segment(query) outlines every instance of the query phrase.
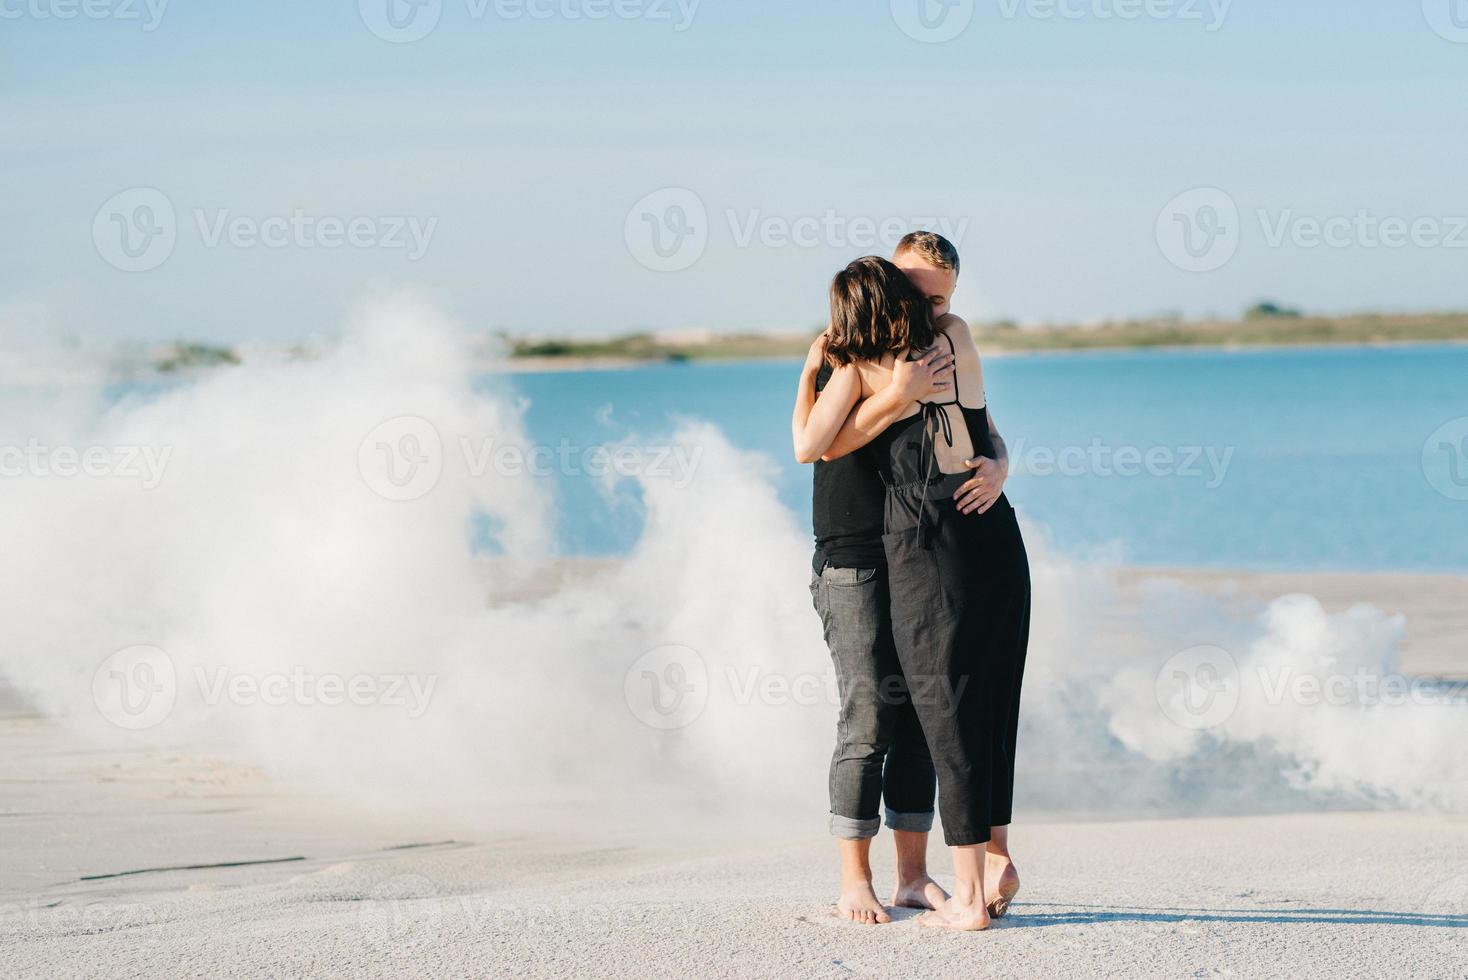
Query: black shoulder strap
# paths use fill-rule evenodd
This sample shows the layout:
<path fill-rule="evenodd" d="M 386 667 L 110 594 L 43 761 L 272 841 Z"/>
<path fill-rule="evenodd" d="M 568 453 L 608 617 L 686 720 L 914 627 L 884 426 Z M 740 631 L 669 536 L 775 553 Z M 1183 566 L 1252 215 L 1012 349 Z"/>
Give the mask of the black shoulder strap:
<path fill-rule="evenodd" d="M 951 401 L 939 402 L 931 402 L 923 401 L 918 404 L 927 405 L 943 406 L 950 405 L 961 405 L 958 392 L 956 362 L 956 350 L 950 337 L 945 333 L 938 334 L 943 337 L 946 342 L 955 361 L 955 367 L 953 379 L 953 397 Z M 909 359 L 914 359 L 911 354 L 909 354 Z"/>
<path fill-rule="evenodd" d="M 956 349 L 951 338 L 945 331 L 940 334 L 946 341 L 954 360 L 953 381 L 953 403 L 961 406 L 961 399 L 958 387 L 958 374 L 956 360 Z"/>

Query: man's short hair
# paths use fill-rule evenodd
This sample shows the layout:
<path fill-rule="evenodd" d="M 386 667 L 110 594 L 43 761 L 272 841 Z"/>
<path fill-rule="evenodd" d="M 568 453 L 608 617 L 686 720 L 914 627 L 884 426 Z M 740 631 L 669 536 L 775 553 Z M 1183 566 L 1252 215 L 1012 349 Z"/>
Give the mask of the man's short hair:
<path fill-rule="evenodd" d="M 960 269 L 960 260 L 958 251 L 950 241 L 941 235 L 930 231 L 915 231 L 902 238 L 897 247 L 895 255 L 900 255 L 906 252 L 913 252 L 935 267 L 943 269 L 950 269 L 957 275 Z"/>

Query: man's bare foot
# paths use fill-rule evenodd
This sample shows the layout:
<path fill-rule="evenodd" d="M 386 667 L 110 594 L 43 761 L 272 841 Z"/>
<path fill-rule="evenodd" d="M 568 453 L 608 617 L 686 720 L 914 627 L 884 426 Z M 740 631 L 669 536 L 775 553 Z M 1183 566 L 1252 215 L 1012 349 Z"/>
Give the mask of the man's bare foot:
<path fill-rule="evenodd" d="M 891 906 L 905 908 L 938 909 L 950 896 L 929 876 L 924 874 L 909 881 L 897 885 L 890 903 Z"/>
<path fill-rule="evenodd" d="M 963 931 L 977 931 L 987 929 L 991 923 L 991 917 L 985 905 L 976 898 L 969 904 L 961 902 L 956 898 L 949 898 L 935 909 L 922 914 L 918 920 L 924 927 L 945 928 Z"/>
<path fill-rule="evenodd" d="M 1019 876 L 1010 856 L 988 852 L 985 856 L 986 862 L 985 881 L 997 883 L 989 889 L 990 899 L 987 910 L 993 918 L 1001 918 L 1005 916 L 1020 886 Z"/>
<path fill-rule="evenodd" d="M 837 904 L 837 915 L 858 924 L 883 924 L 891 922 L 890 916 L 877 897 L 870 880 L 858 879 L 843 883 L 841 894 Z"/>

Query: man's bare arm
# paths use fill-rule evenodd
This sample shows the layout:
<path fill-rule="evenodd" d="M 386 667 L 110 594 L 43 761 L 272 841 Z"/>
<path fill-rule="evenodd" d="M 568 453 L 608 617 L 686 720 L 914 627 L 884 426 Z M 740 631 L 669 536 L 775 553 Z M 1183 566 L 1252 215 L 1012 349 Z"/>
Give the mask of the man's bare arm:
<path fill-rule="evenodd" d="M 1007 475 L 1009 467 L 1009 458 L 1006 443 L 998 431 L 994 419 L 992 412 L 986 411 L 991 438 L 995 448 L 995 455 L 996 461 Z"/>

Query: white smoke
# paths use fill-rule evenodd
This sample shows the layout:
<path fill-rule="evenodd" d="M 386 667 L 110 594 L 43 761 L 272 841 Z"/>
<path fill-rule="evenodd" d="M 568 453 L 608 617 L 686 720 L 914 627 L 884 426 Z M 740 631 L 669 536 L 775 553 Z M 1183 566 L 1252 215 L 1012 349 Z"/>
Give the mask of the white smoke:
<path fill-rule="evenodd" d="M 1437 685 L 1401 674 L 1395 652 L 1405 632 L 1405 620 L 1363 604 L 1332 616 L 1310 595 L 1277 597 L 1252 623 L 1218 623 L 1215 632 L 1234 634 L 1229 646 L 1180 651 L 1161 675 L 1133 666 L 1118 671 L 1101 690 L 1100 703 L 1110 714 L 1107 728 L 1129 749 L 1164 767 L 1228 747 L 1248 747 L 1276 758 L 1282 775 L 1291 785 L 1329 797 L 1468 811 L 1468 757 L 1460 749 L 1468 738 L 1468 709 L 1462 685 Z"/>
<path fill-rule="evenodd" d="M 35 469 L 1 479 L 0 672 L 38 708 L 111 743 L 130 740 L 240 755 L 289 780 L 375 802 L 442 806 L 501 827 L 555 813 L 683 819 L 779 814 L 818 827 L 836 714 L 830 664 L 808 596 L 809 537 L 777 499 L 769 461 L 733 448 L 713 425 L 689 421 L 656 436 L 697 462 L 689 473 L 637 472 L 647 523 L 630 556 L 604 565 L 555 561 L 547 552 L 556 505 L 553 482 L 484 463 L 530 447 L 509 389 L 485 392 L 456 327 L 409 298 L 367 308 L 332 353 L 311 363 L 247 364 L 117 402 L 6 384 L 7 400 L 24 402 L 1 423 L 0 446 L 63 448 L 112 452 L 110 472 L 67 476 Z M 1036 622 L 1025 688 L 1020 798 L 1045 808 L 1177 807 L 1238 795 L 1232 781 L 1252 779 L 1259 800 L 1357 794 L 1395 803 L 1468 807 L 1462 795 L 1464 712 L 1441 707 L 1265 704 L 1249 681 L 1257 665 L 1389 669 L 1401 624 L 1367 609 L 1330 617 L 1307 599 L 1280 600 L 1260 622 L 1238 621 L 1198 594 L 1154 594 L 1131 642 L 1094 643 L 1117 597 L 1104 571 L 1064 561 L 1031 526 Z M 1241 681 L 1237 710 L 1205 730 L 1170 719 L 1156 678 L 1174 651 L 1206 640 L 1235 652 Z M 161 716 L 136 725 L 113 687 L 159 688 L 161 671 L 174 679 Z M 122 473 L 117 454 L 131 447 L 165 461 L 156 487 Z M 355 702 L 322 684 L 363 685 Z M 474 541 L 488 532 L 498 553 L 487 560 Z"/>

